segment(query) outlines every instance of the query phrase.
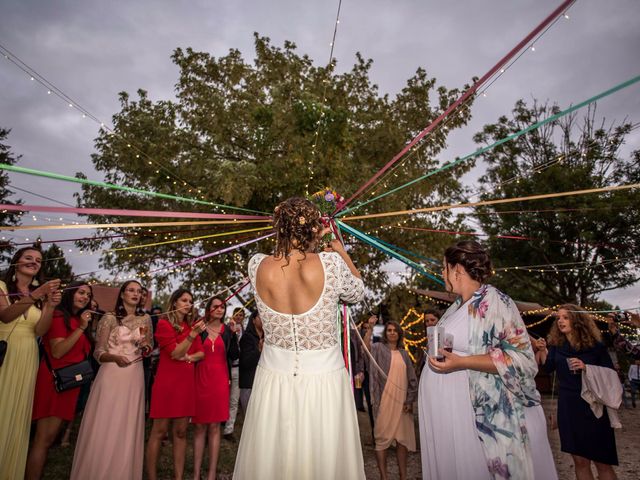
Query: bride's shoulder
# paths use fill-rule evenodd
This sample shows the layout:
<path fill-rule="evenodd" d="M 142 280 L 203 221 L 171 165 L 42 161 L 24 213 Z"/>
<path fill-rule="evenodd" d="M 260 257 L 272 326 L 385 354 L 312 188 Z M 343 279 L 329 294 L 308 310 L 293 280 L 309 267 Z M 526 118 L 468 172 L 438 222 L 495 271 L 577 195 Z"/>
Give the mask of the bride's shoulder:
<path fill-rule="evenodd" d="M 251 257 L 249 261 L 249 265 L 260 263 L 264 258 L 269 256 L 263 253 L 257 253 Z"/>

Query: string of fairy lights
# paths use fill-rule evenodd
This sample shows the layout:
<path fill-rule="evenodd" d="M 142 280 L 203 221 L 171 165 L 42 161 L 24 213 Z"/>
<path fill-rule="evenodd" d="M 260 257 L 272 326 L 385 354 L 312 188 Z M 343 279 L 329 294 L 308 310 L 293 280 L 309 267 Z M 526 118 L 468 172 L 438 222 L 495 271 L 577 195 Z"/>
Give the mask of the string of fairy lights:
<path fill-rule="evenodd" d="M 424 146 L 428 144 L 427 138 L 437 133 L 446 133 L 450 127 L 449 123 L 454 116 L 461 113 L 465 107 L 477 97 L 472 95 L 459 105 L 457 109 L 448 116 L 432 130 L 431 135 L 423 138 L 410 149 L 405 156 L 366 189 L 362 192 L 362 196 L 366 190 L 374 189 L 368 193 L 369 196 L 374 197 L 360 202 L 348 210 L 354 210 L 372 202 L 379 198 L 375 196 L 380 189 L 380 185 L 382 185 L 382 190 L 387 192 L 389 179 L 398 177 L 397 170 L 416 154 L 419 154 L 419 150 Z M 478 90 L 477 94 L 482 97 L 486 98 L 488 96 L 487 92 L 495 82 L 501 78 L 522 56 L 528 52 L 536 52 L 536 46 L 544 35 L 562 18 L 569 20 L 568 12 L 572 6 L 571 2 L 561 16 L 556 17 L 552 22 L 530 41 L 529 45 L 523 49 L 518 55 L 487 79 L 487 84 Z"/>
<path fill-rule="evenodd" d="M 110 127 L 93 113 L 55 85 L 48 79 L 26 63 L 4 45 L 0 44 L 0 52 L 6 60 L 10 62 L 29 77 L 29 81 L 36 83 L 46 89 L 47 95 L 52 95 L 56 97 L 66 104 L 68 108 L 73 109 L 79 113 L 83 119 L 88 119 L 94 122 L 109 135 L 123 142 L 133 153 L 133 158 L 141 160 L 147 165 L 154 165 L 158 168 L 155 171 L 156 174 L 164 173 L 167 180 L 172 180 L 174 186 L 190 187 L 187 193 L 196 193 L 200 195 L 200 199 L 206 199 L 201 190 L 183 179 L 161 162 L 156 159 L 152 158 L 140 147 L 130 139 L 126 139 L 120 134 Z"/>
<path fill-rule="evenodd" d="M 414 307 L 410 307 L 399 323 L 405 333 L 404 342 L 407 346 L 407 350 L 414 362 L 416 361 L 414 351 L 427 343 L 426 328 L 416 329 L 412 328 L 418 325 L 425 326 L 425 320 L 426 312 L 420 312 Z M 521 316 L 530 316 L 545 315 L 542 319 L 524 324 L 527 329 L 535 327 L 555 318 L 556 312 L 565 305 L 557 304 L 553 306 L 536 309 L 531 309 L 521 312 Z M 632 338 L 640 338 L 640 328 L 632 327 L 625 323 L 618 323 L 617 328 L 624 334 Z M 604 316 L 600 314 L 601 311 L 593 307 L 585 306 L 584 309 L 591 313 L 592 318 L 601 324 L 609 325 L 609 320 Z M 426 297 L 429 303 L 435 305 L 450 306 L 451 302 L 440 300 L 424 294 L 420 295 Z M 612 309 L 605 312 L 626 312 L 635 309 Z"/>
<path fill-rule="evenodd" d="M 194 193 L 196 198 L 205 199 L 202 191 L 184 180 L 157 160 L 151 158 L 139 147 L 108 127 L 89 111 L 73 100 L 0 44 L 0 50 L 6 59 L 30 76 L 30 80 L 38 83 L 48 89 L 46 94 L 52 94 L 64 101 L 68 102 L 68 106 L 80 112 L 83 118 L 88 118 L 99 124 L 102 129 L 126 143 L 127 149 L 131 149 L 133 157 L 150 165 L 156 165 L 156 174 L 164 173 L 168 182 L 177 187 L 190 187 L 187 193 Z M 254 233 L 259 237 L 259 232 L 271 229 L 271 226 L 250 228 L 227 232 L 219 232 L 187 238 L 179 238 L 177 234 L 166 236 L 160 240 L 145 244 L 112 248 L 103 250 L 104 255 L 114 255 L 118 253 L 148 247 L 204 240 L 227 236 Z M 596 265 L 578 266 L 589 262 L 579 262 L 523 266 L 499 267 L 493 272 L 500 271 L 520 270 L 530 272 L 562 272 L 604 268 L 611 263 L 624 261 L 638 257 L 604 260 Z M 371 184 L 366 190 L 370 196 L 375 196 L 381 188 L 388 189 L 388 181 L 398 177 L 399 168 L 414 155 L 420 155 L 420 149 L 428 144 L 425 137 L 410 149 L 403 158 Z M 308 163 L 309 175 L 305 188 L 308 193 L 309 184 L 314 178 L 314 162 L 321 129 L 326 117 L 327 90 L 329 81 L 327 78 L 324 85 L 322 110 L 316 125 L 311 157 Z M 479 96 L 486 97 L 488 90 L 523 54 L 536 51 L 536 42 L 559 20 L 559 16 L 537 36 L 532 41 L 529 46 L 491 78 L 489 83 L 477 92 Z M 519 181 L 527 175 L 539 173 L 557 164 L 562 164 L 569 154 L 565 153 L 522 174 L 504 181 L 500 185 Z M 411 332 L 412 328 L 424 321 L 424 316 L 412 307 L 402 319 L 401 324 L 406 331 Z M 334 66 L 333 53 L 340 16 L 341 0 L 339 0 L 328 64 L 329 76 Z M 443 120 L 434 131 L 446 133 L 459 110 Z M 195 267 L 193 263 L 162 269 L 166 273 L 172 272 L 179 273 L 188 272 Z M 404 340 L 410 347 L 418 347 L 426 342 L 426 337 L 416 338 L 412 337 Z M 522 315 L 540 315 L 555 309 L 560 305 L 527 311 Z M 145 278 L 152 278 L 151 273 L 139 272 L 134 276 L 125 276 L 124 279 Z M 529 328 L 539 325 L 550 319 L 554 313 L 550 313 L 541 320 L 525 325 Z M 248 237 L 219 240 L 222 244 L 231 244 Z M 62 222 L 63 218 L 39 217 L 50 223 Z M 212 264 L 220 261 L 219 257 L 203 260 L 203 264 Z M 83 226 L 79 223 L 65 218 L 64 222 L 72 225 Z M 360 207 L 376 199 L 375 198 L 357 204 L 352 209 Z M 75 255 L 93 255 L 93 251 L 86 253 L 81 249 Z M 594 316 L 603 323 L 606 319 L 594 311 Z M 445 305 L 447 302 L 431 298 L 433 303 Z M 469 97 L 459 107 L 467 106 L 473 97 Z M 407 220 L 396 223 L 398 228 L 406 225 Z M 149 229 L 147 234 L 155 237 L 163 233 L 154 233 Z M 239 261 L 241 257 L 236 253 L 232 253 L 234 260 Z M 134 259 L 134 253 L 129 253 L 127 258 Z M 571 268 L 556 268 L 572 264 Z M 37 217 L 32 214 L 32 221 L 38 221 Z M 563 17 L 569 19 L 566 10 Z M 115 224 L 104 228 L 116 228 Z M 140 235 L 137 231 L 129 235 Z M 117 274 L 113 284 L 119 278 Z M 90 280 L 96 284 L 99 280 Z M 74 249 L 67 249 L 71 254 Z M 586 155 L 582 149 L 581 156 Z M 118 225 L 117 228 L 128 228 Z M 177 233 L 192 233 L 181 231 Z M 217 241 L 210 240 L 215 245 Z M 273 237 L 267 240 L 274 241 Z"/>
<path fill-rule="evenodd" d="M 314 177 L 314 166 L 318 145 L 320 138 L 320 132 L 326 117 L 327 101 L 327 91 L 329 83 L 329 79 L 327 77 L 323 82 L 322 105 L 320 113 L 320 117 L 316 122 L 311 154 L 308 163 L 308 177 L 305 186 L 305 192 L 306 196 L 309 196 L 309 186 L 312 182 Z M 335 62 L 333 56 L 337 34 L 338 26 L 340 23 L 340 16 L 342 0 L 338 0 L 338 6 L 333 30 L 332 39 L 329 45 L 330 47 L 330 51 L 327 66 L 327 75 L 330 77 L 335 66 Z"/>

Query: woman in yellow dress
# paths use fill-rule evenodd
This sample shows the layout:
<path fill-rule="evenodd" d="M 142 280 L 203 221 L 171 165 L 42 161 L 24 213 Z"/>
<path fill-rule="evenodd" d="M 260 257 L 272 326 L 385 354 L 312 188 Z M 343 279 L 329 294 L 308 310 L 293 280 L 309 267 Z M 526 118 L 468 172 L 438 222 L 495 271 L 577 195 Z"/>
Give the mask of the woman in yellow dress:
<path fill-rule="evenodd" d="M 39 360 L 36 337 L 44 335 L 49 328 L 55 307 L 61 301 L 60 283 L 58 279 L 43 283 L 41 271 L 42 253 L 38 247 L 25 247 L 16 252 L 7 271 L 4 282 L 0 281 L 0 340 L 7 340 L 7 349 L 3 364 L 0 368 L 0 448 L 0 479 L 23 479 L 28 449 L 33 397 Z"/>

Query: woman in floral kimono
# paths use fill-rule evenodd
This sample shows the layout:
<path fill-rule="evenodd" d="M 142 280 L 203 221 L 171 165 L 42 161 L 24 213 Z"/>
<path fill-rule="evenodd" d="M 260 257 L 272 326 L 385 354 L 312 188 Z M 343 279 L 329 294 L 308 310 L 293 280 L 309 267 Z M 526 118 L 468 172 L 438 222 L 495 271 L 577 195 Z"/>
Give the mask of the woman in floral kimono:
<path fill-rule="evenodd" d="M 493 270 L 487 254 L 476 241 L 464 241 L 448 248 L 445 253 L 443 275 L 447 290 L 460 295 L 437 324 L 453 335 L 453 352 L 441 351 L 444 358 L 441 362 L 431 357 L 421 375 L 418 400 L 423 472 L 423 479 L 558 479 L 546 433 L 546 424 L 534 380 L 537 366 L 526 329 L 513 300 L 495 288 L 484 283 Z"/>

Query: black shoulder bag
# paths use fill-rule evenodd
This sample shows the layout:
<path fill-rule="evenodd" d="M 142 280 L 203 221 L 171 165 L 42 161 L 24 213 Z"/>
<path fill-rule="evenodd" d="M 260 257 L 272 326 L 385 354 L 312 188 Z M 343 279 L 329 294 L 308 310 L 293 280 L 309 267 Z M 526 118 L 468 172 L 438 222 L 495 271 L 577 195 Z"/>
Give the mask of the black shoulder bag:
<path fill-rule="evenodd" d="M 86 357 L 83 361 L 57 369 L 53 369 L 50 363 L 46 350 L 44 350 L 44 359 L 53 377 L 55 389 L 58 393 L 77 388 L 92 381 L 94 377 L 94 372 L 90 362 Z"/>

